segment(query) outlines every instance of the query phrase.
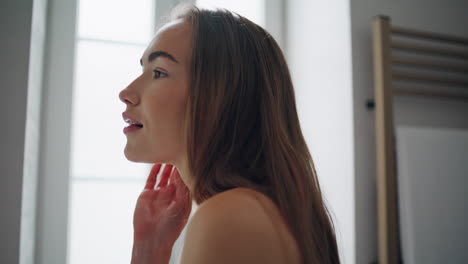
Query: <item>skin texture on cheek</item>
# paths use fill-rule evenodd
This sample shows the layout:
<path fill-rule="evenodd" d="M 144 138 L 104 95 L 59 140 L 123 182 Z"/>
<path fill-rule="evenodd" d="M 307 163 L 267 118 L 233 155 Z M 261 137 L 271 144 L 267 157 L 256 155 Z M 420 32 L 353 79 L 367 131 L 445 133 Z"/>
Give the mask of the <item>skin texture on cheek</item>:
<path fill-rule="evenodd" d="M 183 153 L 183 148 L 182 131 L 183 127 L 186 102 L 186 84 L 174 76 L 173 79 L 168 78 L 154 81 L 154 83 L 143 96 L 142 100 L 145 106 L 143 110 L 148 124 L 146 138 L 151 157 L 166 162 L 173 162 L 179 158 Z"/>

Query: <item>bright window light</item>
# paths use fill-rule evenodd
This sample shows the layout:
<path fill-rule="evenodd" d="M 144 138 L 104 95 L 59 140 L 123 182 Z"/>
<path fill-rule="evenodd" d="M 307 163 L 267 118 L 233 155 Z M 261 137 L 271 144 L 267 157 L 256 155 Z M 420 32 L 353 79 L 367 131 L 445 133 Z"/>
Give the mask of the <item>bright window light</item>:
<path fill-rule="evenodd" d="M 153 0 L 137 0 L 133 1 L 125 0 L 79 0 L 78 13 L 78 36 L 81 38 L 94 38 L 135 43 L 141 43 L 146 44 L 150 39 L 153 29 Z"/>
<path fill-rule="evenodd" d="M 125 124 L 122 118 L 122 113 L 125 109 L 125 105 L 118 98 L 119 92 L 141 73 L 141 67 L 138 62 L 146 46 L 137 46 L 120 43 L 110 43 L 86 40 L 77 42 L 77 53 L 75 73 L 75 79 L 72 144 L 72 163 L 71 169 L 73 178 L 104 178 L 108 179 L 125 178 L 133 179 L 144 172 L 146 166 L 129 162 L 124 156 L 123 151 L 126 141 L 126 137 L 122 131 Z"/>
<path fill-rule="evenodd" d="M 129 1 L 125 0 L 80 0 L 78 6 L 78 30 L 76 40 L 76 55 L 74 81 L 72 131 L 71 145 L 71 191 L 68 243 L 69 247 L 68 264 L 93 263 L 130 263 L 133 239 L 133 213 L 138 196 L 144 187 L 144 183 L 151 165 L 131 162 L 124 157 L 124 149 L 126 138 L 122 130 L 125 125 L 121 114 L 126 108 L 125 104 L 119 100 L 118 93 L 134 80 L 141 72 L 139 61 L 152 36 L 153 28 L 154 5 L 152 0 Z"/>
<path fill-rule="evenodd" d="M 234 1 L 230 0 L 197 0 L 196 3 L 198 7 L 210 9 L 221 8 L 225 8 L 229 10 L 237 13 L 247 18 L 260 26 L 265 27 L 265 10 L 264 6 L 265 4 L 264 0 L 238 0 Z"/>

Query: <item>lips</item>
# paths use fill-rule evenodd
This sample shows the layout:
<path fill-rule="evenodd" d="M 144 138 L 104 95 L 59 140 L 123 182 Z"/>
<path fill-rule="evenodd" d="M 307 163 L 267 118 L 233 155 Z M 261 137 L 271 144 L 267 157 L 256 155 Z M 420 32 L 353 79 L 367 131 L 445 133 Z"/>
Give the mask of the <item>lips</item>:
<path fill-rule="evenodd" d="M 125 122 L 129 124 L 130 126 L 134 126 L 142 128 L 143 126 L 143 124 L 126 112 L 124 112 L 123 111 L 122 116 Z"/>

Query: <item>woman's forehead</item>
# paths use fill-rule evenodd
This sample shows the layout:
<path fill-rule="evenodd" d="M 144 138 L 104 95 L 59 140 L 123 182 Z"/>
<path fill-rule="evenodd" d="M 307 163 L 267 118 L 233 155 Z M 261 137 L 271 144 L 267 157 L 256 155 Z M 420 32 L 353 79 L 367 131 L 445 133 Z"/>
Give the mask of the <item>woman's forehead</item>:
<path fill-rule="evenodd" d="M 183 19 L 175 19 L 161 26 L 156 33 L 156 35 L 157 35 L 165 31 L 172 29 L 177 29 L 181 27 L 188 26 L 188 23 Z"/>
<path fill-rule="evenodd" d="M 189 58 L 191 47 L 191 29 L 189 24 L 183 20 L 179 19 L 179 20 L 172 21 L 166 24 L 160 28 L 151 42 L 144 53 L 142 60 L 143 59 L 145 63 L 148 57 L 152 52 L 159 51 L 163 51 L 171 54 L 175 57 L 181 62 L 185 62 Z"/>

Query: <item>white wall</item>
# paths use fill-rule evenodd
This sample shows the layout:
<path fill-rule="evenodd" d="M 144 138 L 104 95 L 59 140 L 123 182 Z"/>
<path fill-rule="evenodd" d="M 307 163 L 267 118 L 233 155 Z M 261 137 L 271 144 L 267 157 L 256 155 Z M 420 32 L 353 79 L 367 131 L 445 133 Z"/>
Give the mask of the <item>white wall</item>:
<path fill-rule="evenodd" d="M 46 0 L 10 0 L 1 2 L 0 10 L 2 39 L 0 50 L 2 59 L 0 84 L 3 99 L 0 108 L 3 127 L 1 131 L 0 167 L 2 171 L 2 177 L 0 177 L 0 188 L 2 207 L 3 212 L 0 221 L 1 234 L 0 241 L 0 263 L 34 263 L 35 216 L 37 182 L 39 137 L 40 131 L 40 111 L 43 53 L 45 30 Z"/>
<path fill-rule="evenodd" d="M 372 44 L 371 25 L 372 17 L 379 14 L 384 14 L 390 16 L 393 24 L 405 27 L 457 35 L 468 37 L 468 0 L 415 0 L 411 1 L 365 0 L 351 0 L 351 23 L 353 72 L 354 140 L 356 199 L 356 230 L 356 263 L 370 263 L 377 259 L 377 239 L 375 173 L 375 163 L 374 112 L 366 109 L 365 104 L 367 99 L 373 98 L 374 93 L 372 59 Z M 468 127 L 468 104 L 458 101 L 426 99 L 418 98 L 397 98 L 395 102 L 395 119 L 397 125 L 401 124 L 427 126 L 462 127 Z"/>
<path fill-rule="evenodd" d="M 37 194 L 39 162 L 39 155 L 41 127 L 41 112 L 42 86 L 42 80 L 44 51 L 46 31 L 46 14 L 47 0 L 33 0 L 30 53 L 29 64 L 27 105 L 26 122 L 25 139 L 22 196 L 21 221 L 20 248 L 20 264 L 30 264 L 35 263 L 36 229 L 36 222 L 37 216 L 36 212 L 37 204 Z"/>
<path fill-rule="evenodd" d="M 352 263 L 365 264 L 377 261 L 377 245 L 375 161 L 374 111 L 366 109 L 366 99 L 373 99 L 374 89 L 373 82 L 371 22 L 374 15 L 383 14 L 390 16 L 395 25 L 468 37 L 468 14 L 468 1 L 464 0 L 439 1 L 435 0 L 391 1 L 378 0 L 322 1 L 288 0 L 287 5 L 286 50 L 295 86 L 299 112 L 305 134 L 317 167 L 321 183 L 337 219 L 343 263 Z M 397 98 L 395 102 L 395 121 L 397 125 L 406 124 L 425 126 L 454 127 L 468 127 L 468 104 L 460 101 L 413 98 Z"/>
<path fill-rule="evenodd" d="M 291 0 L 287 3 L 287 14 L 286 43 L 288 60 L 294 83 L 301 125 L 316 165 L 320 182 L 336 220 L 338 242 L 343 264 L 354 264 L 355 252 L 354 248 L 355 234 L 354 225 L 355 217 L 353 141 L 353 107 L 351 71 L 351 46 L 349 1 L 345 0 L 335 1 L 323 1 Z"/>
<path fill-rule="evenodd" d="M 47 34 L 44 67 L 43 95 L 42 104 L 40 162 L 37 204 L 37 216 L 36 249 L 35 264 L 52 264 L 67 263 L 68 251 L 68 221 L 70 196 L 71 196 L 69 171 L 70 157 L 70 146 L 72 99 L 71 93 L 74 77 L 74 69 L 69 66 L 74 64 L 75 46 L 76 0 L 48 0 Z"/>
<path fill-rule="evenodd" d="M 2 211 L 7 211 L 2 214 L 0 225 L 1 230 L 0 245 L 1 250 L 0 257 L 0 263 L 19 263 L 20 239 L 21 199 L 23 176 L 23 167 L 24 163 L 23 156 L 26 119 L 27 80 L 29 60 L 29 50 L 31 22 L 32 0 L 19 1 L 15 2 L 11 1 L 1 2 L 0 15 L 1 19 L 0 28 L 3 36 L 8 36 L 7 41 L 2 41 L 0 50 L 2 61 L 0 70 L 1 74 L 0 83 L 3 101 L 0 105 L 2 125 L 0 159 L 2 174 L 0 178 L 0 188 Z"/>

